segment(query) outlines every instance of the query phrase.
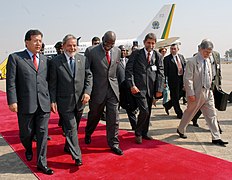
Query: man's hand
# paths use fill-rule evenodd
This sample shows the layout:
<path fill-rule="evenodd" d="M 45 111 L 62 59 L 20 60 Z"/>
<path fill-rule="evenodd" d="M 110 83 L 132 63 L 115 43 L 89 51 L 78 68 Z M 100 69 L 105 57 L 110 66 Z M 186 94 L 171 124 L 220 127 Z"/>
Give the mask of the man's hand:
<path fill-rule="evenodd" d="M 82 105 L 83 103 L 84 105 L 89 102 L 90 98 L 90 95 L 89 95 L 85 93 L 86 94 L 83 94 L 81 101 L 82 101 Z"/>
<path fill-rule="evenodd" d="M 140 92 L 140 91 L 136 86 L 132 86 L 134 87 L 131 87 L 131 92 L 132 94 L 136 94 Z"/>
<path fill-rule="evenodd" d="M 57 111 L 57 103 L 51 103 L 51 111 L 54 113 L 58 112 Z"/>
<path fill-rule="evenodd" d="M 18 112 L 18 110 L 17 103 L 12 103 L 14 104 L 9 105 L 9 109 L 13 112 Z"/>
<path fill-rule="evenodd" d="M 156 97 L 157 98 L 162 97 L 162 92 L 156 92 L 155 98 Z"/>
<path fill-rule="evenodd" d="M 194 96 L 188 96 L 189 101 L 191 102 L 195 102 L 196 101 L 196 97 Z"/>

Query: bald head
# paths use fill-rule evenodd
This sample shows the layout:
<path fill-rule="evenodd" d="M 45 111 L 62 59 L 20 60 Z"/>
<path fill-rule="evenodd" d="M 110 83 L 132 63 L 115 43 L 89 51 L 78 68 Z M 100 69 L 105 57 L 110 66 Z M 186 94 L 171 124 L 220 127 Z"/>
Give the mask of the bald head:
<path fill-rule="evenodd" d="M 104 35 L 102 39 L 103 42 L 103 46 L 106 51 L 108 51 L 113 48 L 114 45 L 116 40 L 116 34 L 112 31 L 107 31 Z"/>

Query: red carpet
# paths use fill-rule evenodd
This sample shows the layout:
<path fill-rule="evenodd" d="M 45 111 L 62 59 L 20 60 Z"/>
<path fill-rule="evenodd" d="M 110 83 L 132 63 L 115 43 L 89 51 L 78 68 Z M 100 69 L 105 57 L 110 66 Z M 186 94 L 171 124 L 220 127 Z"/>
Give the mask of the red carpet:
<path fill-rule="evenodd" d="M 125 151 L 123 156 L 119 156 L 112 154 L 106 143 L 105 130 L 105 125 L 99 125 L 92 138 L 92 142 L 89 146 L 84 144 L 84 129 L 86 122 L 83 120 L 80 125 L 79 136 L 80 145 L 82 150 L 83 158 L 83 166 L 79 167 L 74 166 L 74 162 L 71 158 L 71 156 L 63 152 L 64 142 L 64 138 L 61 134 L 61 130 L 57 125 L 58 120 L 56 115 L 52 115 L 49 124 L 49 135 L 51 136 L 52 140 L 48 142 L 48 164 L 54 171 L 54 175 L 50 176 L 42 174 L 36 170 L 36 155 L 35 142 L 33 147 L 34 155 L 33 161 L 27 162 L 24 155 L 25 150 L 21 144 L 18 135 L 19 134 L 16 114 L 9 111 L 6 102 L 6 94 L 0 91 L 0 101 L 1 105 L 0 114 L 0 133 L 18 155 L 39 179 L 85 179 L 89 180 L 94 179 L 134 179 L 199 179 L 231 179 L 232 175 L 232 163 L 227 161 L 192 151 L 156 140 L 152 141 L 146 141 L 144 140 L 142 145 L 135 145 L 133 133 L 121 130 L 120 135 L 121 148 Z"/>

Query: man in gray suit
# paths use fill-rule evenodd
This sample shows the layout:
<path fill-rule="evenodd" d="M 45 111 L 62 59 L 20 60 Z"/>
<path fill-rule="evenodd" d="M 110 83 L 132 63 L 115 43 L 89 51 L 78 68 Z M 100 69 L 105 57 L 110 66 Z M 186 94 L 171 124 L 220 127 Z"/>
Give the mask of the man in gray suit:
<path fill-rule="evenodd" d="M 217 89 L 221 89 L 221 81 L 222 77 L 221 72 L 221 65 L 220 54 L 218 52 L 214 51 L 212 51 L 212 53 L 209 58 L 210 60 L 212 71 L 212 77 L 213 77 L 212 81 L 211 88 L 213 92 L 214 94 L 216 90 Z M 202 114 L 200 110 L 196 113 L 196 114 L 192 120 L 193 124 L 193 126 L 199 127 L 199 124 L 197 122 L 198 119 L 201 115 Z M 221 133 L 222 131 L 219 125 L 219 129 Z"/>
<path fill-rule="evenodd" d="M 209 57 L 212 52 L 213 48 L 213 43 L 208 40 L 204 40 L 200 45 L 200 49 L 197 55 L 188 61 L 186 65 L 186 70 L 184 76 L 184 82 L 186 93 L 188 99 L 187 103 L 188 103 L 187 109 L 185 110 L 181 121 L 177 130 L 177 132 L 181 138 L 188 138 L 185 134 L 186 128 L 188 124 L 194 116 L 199 109 L 201 110 L 203 114 L 211 132 L 212 138 L 212 143 L 217 145 L 224 146 L 229 143 L 221 140 L 219 129 L 217 121 L 216 112 L 214 105 L 214 100 L 213 93 L 211 89 L 212 77 L 212 71 L 210 62 Z"/>
<path fill-rule="evenodd" d="M 137 144 L 142 144 L 142 138 L 148 140 L 154 139 L 146 133 L 148 133 L 153 97 L 157 98 L 161 98 L 164 85 L 164 75 L 163 56 L 158 52 L 154 50 L 156 42 L 156 37 L 154 33 L 149 33 L 145 36 L 144 43 L 144 48 L 142 49 L 133 51 L 126 66 L 126 79 L 131 90 L 131 93 L 136 97 L 136 101 L 139 108 L 139 112 L 138 119 L 135 130 L 135 140 Z"/>
<path fill-rule="evenodd" d="M 52 112 L 56 113 L 57 109 L 63 121 L 63 128 L 65 133 L 66 139 L 64 150 L 66 152 L 70 152 L 77 166 L 82 165 L 82 161 L 81 152 L 78 142 L 77 131 L 82 114 L 83 113 L 84 105 L 89 101 L 92 88 L 92 74 L 89 68 L 88 63 L 83 55 L 77 53 L 77 39 L 73 35 L 69 34 L 64 37 L 63 42 L 63 47 L 64 53 L 54 58 L 51 63 L 49 84 L 49 88 L 51 97 L 51 108 Z"/>
<path fill-rule="evenodd" d="M 109 31 L 104 34 L 103 42 L 98 45 L 94 46 L 90 51 L 87 56 L 89 62 L 90 68 L 93 74 L 93 87 L 92 91 L 91 98 L 89 105 L 90 110 L 88 114 L 88 118 L 87 125 L 85 131 L 85 143 L 90 145 L 91 141 L 91 136 L 95 129 L 100 119 L 100 118 L 105 106 L 106 108 L 106 119 L 107 141 L 109 146 L 114 153 L 118 155 L 122 155 L 123 151 L 119 147 L 118 131 L 119 125 L 118 103 L 119 101 L 119 90 L 118 83 L 116 75 L 117 66 L 120 59 L 120 50 L 116 47 L 114 47 L 116 37 L 115 32 Z"/>
<path fill-rule="evenodd" d="M 35 133 L 37 137 L 37 169 L 42 172 L 49 175 L 53 174 L 53 170 L 47 167 L 47 161 L 46 157 L 47 149 L 48 123 L 50 115 L 50 99 L 47 80 L 48 62 L 46 57 L 39 53 L 42 46 L 42 40 L 43 34 L 38 30 L 29 30 L 25 36 L 25 42 L 26 50 L 9 55 L 7 66 L 6 82 L 7 94 L 7 98 L 10 110 L 13 112 L 17 112 L 20 135 L 20 139 L 22 143 L 26 150 L 25 154 L 28 161 L 31 161 L 33 157 L 32 146 L 32 139 Z"/>

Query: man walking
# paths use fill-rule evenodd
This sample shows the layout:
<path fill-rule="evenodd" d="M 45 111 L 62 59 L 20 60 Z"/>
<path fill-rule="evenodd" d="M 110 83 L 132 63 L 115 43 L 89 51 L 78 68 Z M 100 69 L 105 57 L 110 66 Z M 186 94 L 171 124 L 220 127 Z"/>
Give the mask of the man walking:
<path fill-rule="evenodd" d="M 78 142 L 77 131 L 81 118 L 85 104 L 89 101 L 92 88 L 92 74 L 89 69 L 88 63 L 85 59 L 83 55 L 77 54 L 77 39 L 73 35 L 69 34 L 64 37 L 63 42 L 63 47 L 64 53 L 55 57 L 51 63 L 50 74 L 49 87 L 51 98 L 51 109 L 55 114 L 58 110 L 63 122 L 63 129 L 65 133 L 66 140 L 64 150 L 66 152 L 71 153 L 72 157 L 75 161 L 75 164 L 78 166 L 82 165 L 82 161 L 81 152 Z"/>
<path fill-rule="evenodd" d="M 47 58 L 43 55 L 39 53 L 42 47 L 42 40 L 43 34 L 38 30 L 29 30 L 25 36 L 25 42 L 26 50 L 9 55 L 7 66 L 6 83 L 7 93 L 7 97 L 9 108 L 12 112 L 16 112 L 18 117 L 18 121 L 20 134 L 20 139 L 23 145 L 26 150 L 25 154 L 28 161 L 31 161 L 33 157 L 32 146 L 32 140 L 34 135 L 36 134 L 37 140 L 37 169 L 42 172 L 49 175 L 53 174 L 53 170 L 48 167 L 46 158 L 47 150 L 48 122 L 50 115 L 50 99 L 47 80 L 48 67 L 48 63 Z"/>
<path fill-rule="evenodd" d="M 188 61 L 186 65 L 186 70 L 184 76 L 184 81 L 187 97 L 188 99 L 187 104 L 188 102 L 187 108 L 184 112 L 182 119 L 177 130 L 177 132 L 181 138 L 188 138 L 185 134 L 186 128 L 188 124 L 192 119 L 198 110 L 200 109 L 203 114 L 211 132 L 212 138 L 212 143 L 217 145 L 224 146 L 229 143 L 221 140 L 217 119 L 216 111 L 214 106 L 214 102 L 213 93 L 211 89 L 212 77 L 212 71 L 210 62 L 209 57 L 212 52 L 213 48 L 213 44 L 210 40 L 206 40 L 201 42 L 200 47 L 198 54 Z"/>
<path fill-rule="evenodd" d="M 90 145 L 91 141 L 91 136 L 95 129 L 99 121 L 105 107 L 106 107 L 106 121 L 107 141 L 109 146 L 114 153 L 118 155 L 122 155 L 123 153 L 119 146 L 118 132 L 119 124 L 119 115 L 118 111 L 119 95 L 119 90 L 117 78 L 116 74 L 117 68 L 118 63 L 120 59 L 120 50 L 114 46 L 116 40 L 116 36 L 114 32 L 109 31 L 104 34 L 103 38 L 103 42 L 98 45 L 92 47 L 90 51 L 87 56 L 92 74 L 93 74 L 93 87 L 92 91 L 91 98 L 89 105 L 90 110 L 88 114 L 88 118 L 87 125 L 85 131 L 85 143 Z"/>
<path fill-rule="evenodd" d="M 156 37 L 152 32 L 146 35 L 144 42 L 144 48 L 137 50 L 133 51 L 130 57 L 126 67 L 126 79 L 131 90 L 131 93 L 135 96 L 137 104 L 139 108 L 139 112 L 138 119 L 135 130 L 135 139 L 136 143 L 141 144 L 142 142 L 142 138 L 148 140 L 154 139 L 150 136 L 148 136 L 148 133 L 153 97 L 158 98 L 162 97 L 163 86 L 164 88 L 163 56 L 158 52 L 154 50 L 156 42 Z"/>

